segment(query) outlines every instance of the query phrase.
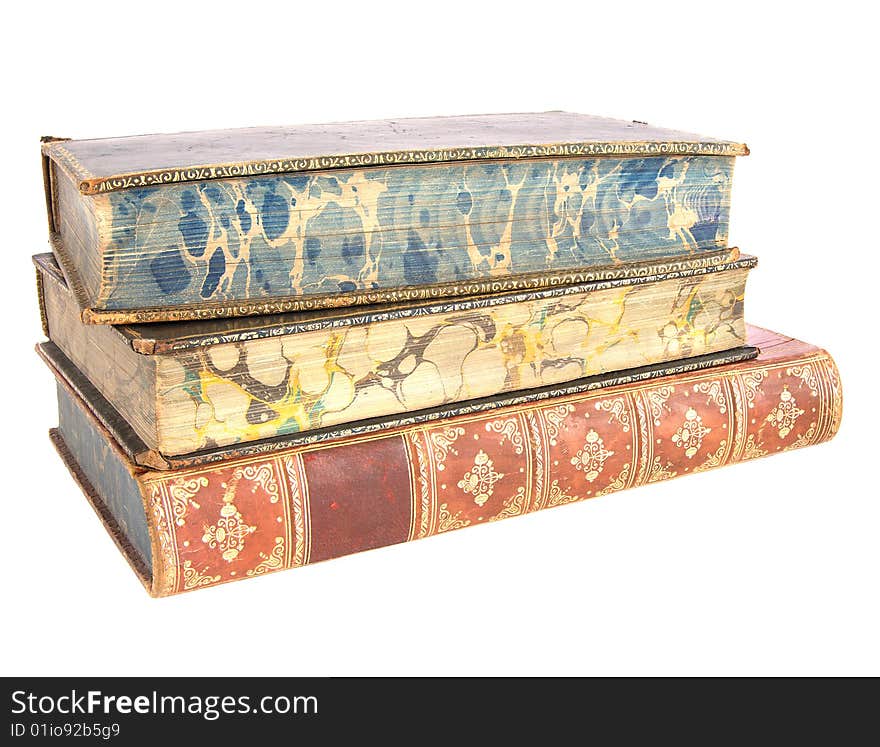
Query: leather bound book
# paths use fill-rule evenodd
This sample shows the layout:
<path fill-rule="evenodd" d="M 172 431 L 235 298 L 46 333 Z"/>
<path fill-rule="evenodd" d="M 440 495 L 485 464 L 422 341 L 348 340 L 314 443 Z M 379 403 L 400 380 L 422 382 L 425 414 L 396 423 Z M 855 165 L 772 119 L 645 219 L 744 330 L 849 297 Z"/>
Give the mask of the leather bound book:
<path fill-rule="evenodd" d="M 646 125 L 562 112 L 550 112 L 340 123 L 84 140 L 44 139 L 42 149 L 52 244 L 86 322 L 129 323 L 236 316 L 480 294 L 575 283 L 583 271 L 630 275 L 641 263 L 696 258 L 723 262 L 727 245 L 731 179 L 735 157 L 749 152 L 744 145 Z"/>
<path fill-rule="evenodd" d="M 649 366 L 654 376 L 680 370 L 695 358 L 708 365 L 747 357 L 743 305 L 746 277 L 755 260 L 746 256 L 712 267 L 654 266 L 643 276 L 432 303 L 414 302 L 353 310 L 321 310 L 272 316 L 142 325 L 86 325 L 78 319 L 75 302 L 50 254 L 36 257 L 46 333 L 136 431 L 145 448 L 133 456 L 138 463 L 162 469 L 173 465 L 175 458 L 231 445 L 242 451 L 266 438 L 312 439 L 344 426 L 357 431 L 371 418 L 406 417 L 457 404 L 472 409 L 476 401 L 491 399 L 482 406 L 497 406 L 504 397 L 527 398 L 537 390 L 562 386 L 581 386 L 584 378 Z"/>
<path fill-rule="evenodd" d="M 73 387 L 70 377 L 59 375 L 59 427 L 50 434 L 66 463 L 151 595 L 162 596 L 260 575 L 373 548 L 431 536 L 822 442 L 834 436 L 840 425 L 842 402 L 840 380 L 834 362 L 824 350 L 753 326 L 748 341 L 762 350 L 756 359 L 655 380 L 641 381 L 422 423 L 399 426 L 327 442 L 283 448 L 181 470 L 153 471 L 134 465 L 105 425 L 116 417 L 95 389 Z"/>

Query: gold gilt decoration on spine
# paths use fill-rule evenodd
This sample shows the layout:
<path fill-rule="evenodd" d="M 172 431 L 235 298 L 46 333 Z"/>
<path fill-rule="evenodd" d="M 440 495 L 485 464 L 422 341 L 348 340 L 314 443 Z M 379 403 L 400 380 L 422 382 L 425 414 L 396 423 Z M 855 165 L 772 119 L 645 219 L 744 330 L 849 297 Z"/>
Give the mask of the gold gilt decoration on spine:
<path fill-rule="evenodd" d="M 185 560 L 182 565 L 183 579 L 183 590 L 191 590 L 200 587 L 209 586 L 218 582 L 222 579 L 220 575 L 211 575 L 205 572 L 205 570 L 199 571 L 193 565 L 191 560 Z"/>
<path fill-rule="evenodd" d="M 763 448 L 763 444 L 757 439 L 755 433 L 749 433 L 746 441 L 742 456 L 742 460 L 745 461 L 762 457 L 767 455 L 768 451 Z"/>
<path fill-rule="evenodd" d="M 161 481 L 150 484 L 149 507 L 153 519 L 152 525 L 155 533 L 154 554 L 158 550 L 158 557 L 154 557 L 154 592 L 158 597 L 178 591 L 178 555 L 173 522 L 169 520 L 173 515 L 170 504 L 165 493 L 165 485 Z"/>
<path fill-rule="evenodd" d="M 310 534 L 308 498 L 308 488 L 301 469 L 301 457 L 297 455 L 287 455 L 282 457 L 282 461 L 285 473 L 287 477 L 286 484 L 289 497 L 291 519 L 293 524 L 294 545 L 293 554 L 290 562 L 293 567 L 299 567 L 308 563 L 310 551 Z"/>
<path fill-rule="evenodd" d="M 595 493 L 596 497 L 600 497 L 615 492 L 626 489 L 632 469 L 632 463 L 628 461 L 622 468 L 620 472 L 605 488 Z"/>
<path fill-rule="evenodd" d="M 490 517 L 489 521 L 496 521 L 520 515 L 527 511 L 528 500 L 525 487 L 520 485 L 514 495 L 504 500 L 502 511 L 495 515 Z"/>
<path fill-rule="evenodd" d="M 569 404 L 565 404 L 543 409 L 542 413 L 545 424 L 546 431 L 551 447 L 556 445 L 559 432 L 563 425 L 565 420 L 570 413 L 574 411 L 574 406 Z"/>
<path fill-rule="evenodd" d="M 675 477 L 677 472 L 671 469 L 672 463 L 668 462 L 664 465 L 659 455 L 656 455 L 651 463 L 649 472 L 645 481 L 648 484 Z"/>
<path fill-rule="evenodd" d="M 414 493 L 413 508 L 414 513 L 411 539 L 423 538 L 432 533 L 432 521 L 434 516 L 433 503 L 433 495 L 429 473 L 430 464 L 426 449 L 422 442 L 424 432 L 420 429 L 409 432 L 405 439 L 410 457 L 410 465 L 417 464 L 417 472 L 413 476 Z"/>
<path fill-rule="evenodd" d="M 807 446 L 814 443 L 817 432 L 818 432 L 817 424 L 815 421 L 810 423 L 807 431 L 798 436 L 796 440 L 784 448 L 785 451 L 788 451 Z"/>
<path fill-rule="evenodd" d="M 283 537 L 275 537 L 274 541 L 274 545 L 270 553 L 259 552 L 259 556 L 261 560 L 253 569 L 249 569 L 246 573 L 247 576 L 258 576 L 284 567 L 285 546 Z"/>
<path fill-rule="evenodd" d="M 650 471 L 653 464 L 654 445 L 653 430 L 654 420 L 650 414 L 651 398 L 647 392 L 633 392 L 632 398 L 638 424 L 638 430 L 634 432 L 632 447 L 634 458 L 638 460 L 638 470 L 633 464 L 633 481 L 629 484 L 642 485 L 649 481 Z"/>
<path fill-rule="evenodd" d="M 689 459 L 696 455 L 702 444 L 704 437 L 711 432 L 711 428 L 706 427 L 703 423 L 702 418 L 693 408 L 689 408 L 686 412 L 684 421 L 673 435 L 671 439 L 674 444 L 684 450 L 685 456 Z"/>
<path fill-rule="evenodd" d="M 172 510 L 175 522 L 179 526 L 184 526 L 187 509 L 190 505 L 197 510 L 201 507 L 194 499 L 202 487 L 208 487 L 208 480 L 204 475 L 191 478 L 184 477 L 167 482 L 167 489 L 170 496 Z"/>
<path fill-rule="evenodd" d="M 585 479 L 591 483 L 599 476 L 604 469 L 605 462 L 609 457 L 613 456 L 615 452 L 606 449 L 603 440 L 595 430 L 591 429 L 587 433 L 584 445 L 569 462 L 579 471 L 583 471 Z"/>
<path fill-rule="evenodd" d="M 715 452 L 711 453 L 702 464 L 699 465 L 692 470 L 695 473 L 701 472 L 720 466 L 725 463 L 725 454 L 727 450 L 727 440 L 722 440 Z"/>
<path fill-rule="evenodd" d="M 461 511 L 457 512 L 453 515 L 449 512 L 447 503 L 443 503 L 439 505 L 438 518 L 437 533 L 441 533 L 469 526 L 471 522 L 469 519 L 460 519 Z"/>
<path fill-rule="evenodd" d="M 269 496 L 270 503 L 275 504 L 279 502 L 279 489 L 271 463 L 263 463 L 255 465 L 247 465 L 242 470 L 242 476 L 248 480 L 254 482 L 266 492 Z"/>
<path fill-rule="evenodd" d="M 707 400 L 715 404 L 719 409 L 720 413 L 724 414 L 727 410 L 727 403 L 722 381 L 720 380 L 714 380 L 706 382 L 700 382 L 693 385 L 693 392 L 707 395 Z"/>
<path fill-rule="evenodd" d="M 499 444 L 503 444 L 506 440 L 510 440 L 516 454 L 521 455 L 524 449 L 523 436 L 519 428 L 519 422 L 517 417 L 514 417 L 506 419 L 493 421 L 486 424 L 485 429 L 488 432 L 500 433 L 501 437 Z"/>
<path fill-rule="evenodd" d="M 785 439 L 790 433 L 799 417 L 805 412 L 797 406 L 797 401 L 789 389 L 787 384 L 785 384 L 781 393 L 777 404 L 766 417 L 765 422 L 777 428 L 780 439 Z"/>
<path fill-rule="evenodd" d="M 558 480 L 553 480 L 550 486 L 548 502 L 546 507 L 555 507 L 580 500 L 579 495 L 571 495 L 558 485 Z"/>
<path fill-rule="evenodd" d="M 224 488 L 223 503 L 216 521 L 213 525 L 205 525 L 202 540 L 210 548 L 219 550 L 223 559 L 227 562 L 233 561 L 244 548 L 247 536 L 255 531 L 257 527 L 246 524 L 243 517 L 233 502 L 238 484 L 241 478 L 241 472 L 237 471 L 230 479 L 228 484 L 220 484 Z"/>
<path fill-rule="evenodd" d="M 668 411 L 668 407 L 667 403 L 670 397 L 675 391 L 675 385 L 663 385 L 658 387 L 652 388 L 645 392 L 645 396 L 654 425 L 659 426 L 663 415 L 664 410 Z"/>
<path fill-rule="evenodd" d="M 785 374 L 799 378 L 809 389 L 813 396 L 817 396 L 820 385 L 818 373 L 816 368 L 813 363 L 788 367 Z"/>
<path fill-rule="evenodd" d="M 449 452 L 457 455 L 457 451 L 453 446 L 458 438 L 465 433 L 464 428 L 456 426 L 444 429 L 443 431 L 435 431 L 430 433 L 430 438 L 433 448 L 433 452 L 437 470 L 442 471 L 445 469 L 445 462 Z"/>
<path fill-rule="evenodd" d="M 760 387 L 767 374 L 766 370 L 758 369 L 751 371 L 745 372 L 741 374 L 741 381 L 744 388 L 745 397 L 748 408 L 753 409 L 756 395 L 760 392 Z"/>
<path fill-rule="evenodd" d="M 621 427 L 622 431 L 626 433 L 629 432 L 631 425 L 630 413 L 625 396 L 621 396 L 599 401 L 594 405 L 597 411 L 610 413 L 609 423 L 618 423 Z"/>
<path fill-rule="evenodd" d="M 472 495 L 475 504 L 482 507 L 494 493 L 494 484 L 504 477 L 504 473 L 497 473 L 494 469 L 493 460 L 481 449 L 475 457 L 473 466 L 456 485 L 466 494 Z"/>
<path fill-rule="evenodd" d="M 527 433 L 531 446 L 529 453 L 533 455 L 532 469 L 533 475 L 533 486 L 531 511 L 540 510 L 545 505 L 547 498 L 547 474 L 546 466 L 549 461 L 549 440 L 544 437 L 538 416 L 534 410 L 528 410 L 524 414 L 527 429 Z"/>

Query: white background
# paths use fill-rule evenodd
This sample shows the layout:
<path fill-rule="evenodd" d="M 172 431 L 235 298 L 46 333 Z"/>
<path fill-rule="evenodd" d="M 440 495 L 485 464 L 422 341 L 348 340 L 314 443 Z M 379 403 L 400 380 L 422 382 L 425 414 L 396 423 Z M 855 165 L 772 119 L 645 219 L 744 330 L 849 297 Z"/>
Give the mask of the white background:
<path fill-rule="evenodd" d="M 1 674 L 319 674 L 880 674 L 878 443 L 880 384 L 877 380 L 878 148 L 876 24 L 861 11 L 868 3 L 799 4 L 689 3 L 468 3 L 295 2 L 29 3 L 4 10 L 2 147 L 3 263 L 3 426 L 0 531 L 3 613 L 0 617 Z M 842 432 L 829 444 L 505 522 L 156 602 L 148 598 L 70 479 L 45 435 L 56 420 L 53 380 L 31 349 L 41 337 L 29 255 L 47 248 L 38 141 L 40 135 L 91 137 L 211 128 L 407 116 L 562 109 L 643 121 L 749 143 L 753 155 L 737 162 L 731 241 L 762 260 L 748 283 L 747 319 L 829 348 L 844 376 L 845 405 Z"/>

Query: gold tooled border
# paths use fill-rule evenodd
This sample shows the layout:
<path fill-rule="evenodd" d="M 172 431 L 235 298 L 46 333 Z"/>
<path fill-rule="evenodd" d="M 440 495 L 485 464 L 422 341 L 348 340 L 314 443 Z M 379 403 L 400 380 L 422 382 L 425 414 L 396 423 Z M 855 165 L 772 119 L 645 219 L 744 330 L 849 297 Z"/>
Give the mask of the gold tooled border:
<path fill-rule="evenodd" d="M 197 165 L 179 168 L 145 170 L 101 177 L 92 175 L 67 148 L 54 142 L 43 143 L 42 152 L 76 177 L 81 194 L 91 195 L 138 187 L 215 179 L 348 168 L 494 160 L 516 160 L 532 158 L 554 158 L 626 156 L 705 155 L 726 157 L 748 155 L 748 147 L 743 144 L 724 141 L 635 141 L 580 142 L 544 144 L 496 145 L 474 147 L 385 151 Z"/>
<path fill-rule="evenodd" d="M 194 304 L 183 307 L 147 307 L 136 309 L 98 309 L 90 306 L 60 242 L 53 241 L 53 250 L 81 308 L 83 322 L 93 324 L 139 324 L 157 322 L 192 321 L 244 316 L 265 315 L 392 303 L 434 301 L 467 296 L 495 296 L 501 293 L 535 290 L 588 283 L 630 280 L 711 268 L 736 261 L 740 257 L 738 248 L 721 249 L 684 259 L 601 267 L 588 270 L 551 273 L 541 272 L 462 282 L 458 281 L 429 285 L 311 296 Z"/>
<path fill-rule="evenodd" d="M 63 462 L 113 541 L 149 594 L 154 595 L 153 586 L 153 573 L 136 551 L 88 478 L 82 470 L 57 427 L 49 430 L 49 437 Z M 156 548 L 153 539 L 153 532 L 148 518 L 147 523 L 150 528 L 151 544 L 151 552 L 156 553 Z M 133 476 L 137 483 L 143 499 L 143 488 L 137 476 Z M 83 407 L 83 403 L 79 400 L 75 403 L 88 414 L 88 408 Z M 144 501 L 145 514 L 149 508 Z M 108 443 L 113 444 L 113 440 L 108 437 Z"/>

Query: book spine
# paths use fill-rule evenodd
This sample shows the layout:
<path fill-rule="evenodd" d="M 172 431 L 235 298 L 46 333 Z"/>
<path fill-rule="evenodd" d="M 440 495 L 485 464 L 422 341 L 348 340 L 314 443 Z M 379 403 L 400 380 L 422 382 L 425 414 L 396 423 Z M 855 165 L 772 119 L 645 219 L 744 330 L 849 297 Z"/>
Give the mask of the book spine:
<path fill-rule="evenodd" d="M 826 441 L 838 431 L 842 408 L 840 380 L 834 362 L 826 352 L 791 341 L 789 353 L 708 371 L 588 393 L 320 445 L 309 446 L 198 469 L 139 475 L 153 538 L 153 594 L 163 596 L 490 522 Z"/>

